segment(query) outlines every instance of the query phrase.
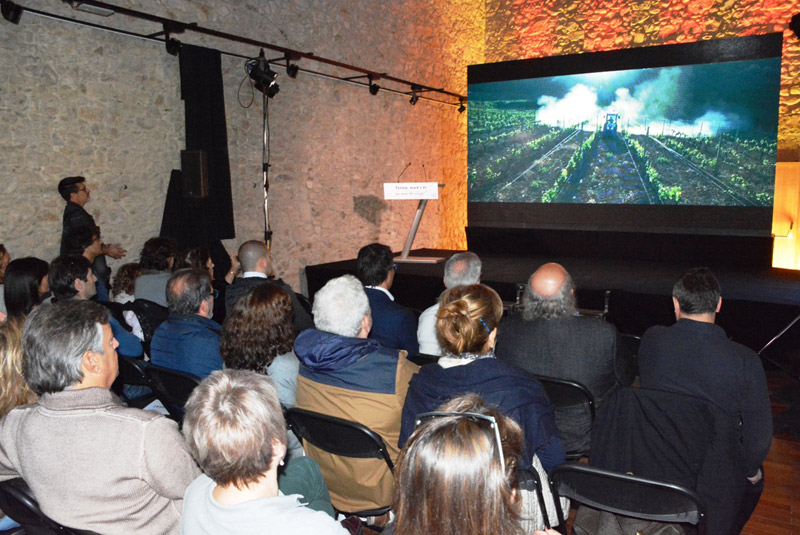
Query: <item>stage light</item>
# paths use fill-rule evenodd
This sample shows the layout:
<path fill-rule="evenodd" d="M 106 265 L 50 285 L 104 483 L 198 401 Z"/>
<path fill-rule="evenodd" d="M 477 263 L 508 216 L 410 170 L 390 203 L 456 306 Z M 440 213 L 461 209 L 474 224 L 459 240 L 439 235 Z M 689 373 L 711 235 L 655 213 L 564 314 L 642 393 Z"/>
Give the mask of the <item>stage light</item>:
<path fill-rule="evenodd" d="M 14 24 L 18 24 L 22 14 L 23 8 L 10 0 L 0 0 L 0 12 L 2 13 L 2 17 L 9 22 Z"/>
<path fill-rule="evenodd" d="M 459 113 L 463 113 L 466 109 L 466 108 L 463 97 L 460 99 L 459 100 L 459 104 L 458 111 Z"/>
<path fill-rule="evenodd" d="M 368 77 L 368 82 L 369 90 L 370 94 L 374 96 L 375 95 L 379 92 L 380 88 L 379 84 L 374 83 L 373 76 L 368 74 L 367 79 Z"/>
<path fill-rule="evenodd" d="M 272 99 L 279 91 L 279 87 L 276 82 L 277 74 L 269 68 L 269 64 L 265 58 L 263 49 L 262 48 L 258 57 L 250 60 L 246 63 L 246 67 L 249 77 L 253 80 L 255 88 Z"/>
<path fill-rule="evenodd" d="M 166 51 L 171 55 L 178 56 L 181 49 L 182 45 L 181 41 L 174 38 L 167 38 L 165 42 Z"/>
<path fill-rule="evenodd" d="M 286 73 L 289 78 L 296 78 L 299 71 L 299 66 L 296 64 L 292 64 L 287 62 Z"/>
<path fill-rule="evenodd" d="M 409 101 L 412 106 L 416 104 L 419 99 L 419 96 L 416 89 L 414 89 L 413 88 L 411 97 Z"/>
<path fill-rule="evenodd" d="M 792 17 L 790 22 L 789 27 L 799 39 L 800 37 L 800 12 Z"/>

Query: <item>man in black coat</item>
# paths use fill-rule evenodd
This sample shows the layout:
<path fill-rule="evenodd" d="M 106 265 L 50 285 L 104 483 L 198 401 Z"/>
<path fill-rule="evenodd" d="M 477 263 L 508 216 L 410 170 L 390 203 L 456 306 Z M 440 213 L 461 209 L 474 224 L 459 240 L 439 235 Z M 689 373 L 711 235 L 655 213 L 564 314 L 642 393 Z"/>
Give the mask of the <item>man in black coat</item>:
<path fill-rule="evenodd" d="M 238 251 L 238 258 L 241 265 L 242 275 L 238 277 L 226 288 L 225 297 L 226 311 L 230 312 L 237 298 L 250 289 L 261 284 L 276 284 L 288 292 L 291 298 L 294 311 L 294 326 L 297 332 L 314 326 L 310 315 L 303 306 L 297 295 L 289 285 L 279 278 L 275 277 L 270 252 L 263 241 L 251 240 L 242 244 Z"/>
<path fill-rule="evenodd" d="M 93 218 L 84 208 L 85 204 L 89 202 L 91 191 L 86 184 L 85 178 L 80 176 L 62 178 L 58 185 L 58 192 L 66 202 L 62 223 L 62 234 L 60 250 L 60 257 L 70 254 L 70 244 L 75 241 L 74 235 L 78 230 L 91 231 L 97 227 Z M 110 256 L 115 259 L 123 258 L 127 251 L 117 243 L 107 244 L 103 243 L 100 255 L 95 258 L 92 270 L 109 286 L 110 270 L 106 264 L 105 255 Z"/>
<path fill-rule="evenodd" d="M 772 423 L 771 408 L 764 370 L 758 355 L 751 349 L 730 340 L 723 329 L 715 324 L 716 315 L 722 307 L 721 286 L 709 268 L 693 268 L 680 277 L 673 287 L 673 300 L 676 323 L 671 326 L 653 326 L 644 333 L 639 352 L 639 368 L 642 387 L 692 395 L 709 400 L 727 414 L 732 428 L 736 429 L 739 436 L 732 446 L 743 449 L 745 479 L 740 484 L 744 486 L 744 495 L 732 533 L 739 533 L 757 504 L 763 489 L 763 472 L 761 466 L 770 448 L 772 440 Z"/>
<path fill-rule="evenodd" d="M 568 272 L 559 264 L 549 263 L 543 265 L 532 274 L 523 296 L 523 311 L 506 319 L 500 324 L 497 339 L 496 354 L 498 358 L 538 375 L 579 382 L 591 392 L 598 406 L 621 386 L 627 386 L 632 383 L 635 373 L 631 355 L 620 345 L 616 328 L 611 324 L 595 317 L 578 315 L 574 293 L 574 284 Z M 556 410 L 556 418 L 565 448 L 569 451 L 587 450 L 590 442 L 591 415 L 579 407 L 570 408 Z"/>

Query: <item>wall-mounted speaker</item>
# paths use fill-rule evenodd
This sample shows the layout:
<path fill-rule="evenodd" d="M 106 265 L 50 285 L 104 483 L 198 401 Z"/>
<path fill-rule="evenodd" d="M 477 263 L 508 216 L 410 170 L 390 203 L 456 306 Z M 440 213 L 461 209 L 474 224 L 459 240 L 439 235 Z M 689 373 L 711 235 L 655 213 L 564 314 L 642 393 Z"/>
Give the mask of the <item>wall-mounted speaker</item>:
<path fill-rule="evenodd" d="M 182 194 L 184 198 L 197 199 L 204 199 L 208 197 L 209 193 L 208 164 L 207 153 L 203 150 L 181 150 L 181 157 L 182 187 Z"/>

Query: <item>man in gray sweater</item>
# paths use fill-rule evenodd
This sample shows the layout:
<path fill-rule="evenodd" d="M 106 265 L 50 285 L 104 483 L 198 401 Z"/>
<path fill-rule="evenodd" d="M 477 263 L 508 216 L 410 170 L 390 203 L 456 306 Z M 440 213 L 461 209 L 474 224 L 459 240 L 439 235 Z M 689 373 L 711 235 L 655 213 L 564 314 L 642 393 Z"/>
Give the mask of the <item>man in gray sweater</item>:
<path fill-rule="evenodd" d="M 23 372 L 29 385 L 40 397 L 36 403 L 16 408 L 0 421 L 0 481 L 22 476 L 28 483 L 45 514 L 64 525 L 105 534 L 179 534 L 182 500 L 185 489 L 200 472 L 185 448 L 176 424 L 157 413 L 125 407 L 109 389 L 118 373 L 117 344 L 109 325 L 109 313 L 103 306 L 87 301 L 64 301 L 39 306 L 29 316 L 23 332 Z"/>

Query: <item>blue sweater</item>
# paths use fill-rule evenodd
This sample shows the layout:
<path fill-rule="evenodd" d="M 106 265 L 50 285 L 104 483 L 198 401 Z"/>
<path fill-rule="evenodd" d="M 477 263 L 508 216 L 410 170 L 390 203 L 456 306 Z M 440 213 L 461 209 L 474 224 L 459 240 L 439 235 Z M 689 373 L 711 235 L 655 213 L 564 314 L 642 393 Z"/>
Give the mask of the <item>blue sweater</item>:
<path fill-rule="evenodd" d="M 520 468 L 530 469 L 533 455 L 537 455 L 545 469 L 549 470 L 565 460 L 565 451 L 561 443 L 555 422 L 554 409 L 540 383 L 528 372 L 492 358 L 483 358 L 464 365 L 444 369 L 437 364 L 425 366 L 411 380 L 403 409 L 399 446 L 403 446 L 414 430 L 417 414 L 436 410 L 439 406 L 453 398 L 468 393 L 477 393 L 489 404 L 497 406 L 507 416 L 517 421 L 523 430 L 524 440 L 524 450 Z"/>
<path fill-rule="evenodd" d="M 157 328 L 151 343 L 151 364 L 172 369 L 191 374 L 203 379 L 215 371 L 223 368 L 223 361 L 219 351 L 219 334 L 222 326 L 212 320 L 198 315 L 176 316 L 171 314 L 169 319 Z"/>

